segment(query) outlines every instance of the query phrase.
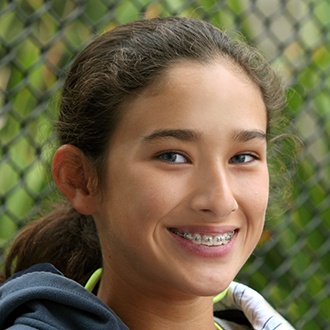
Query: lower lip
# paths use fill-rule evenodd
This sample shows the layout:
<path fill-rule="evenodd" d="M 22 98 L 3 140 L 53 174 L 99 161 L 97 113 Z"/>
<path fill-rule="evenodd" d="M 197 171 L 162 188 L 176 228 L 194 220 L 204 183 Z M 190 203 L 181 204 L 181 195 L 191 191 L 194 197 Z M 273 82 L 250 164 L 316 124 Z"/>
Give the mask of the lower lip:
<path fill-rule="evenodd" d="M 192 255 L 201 257 L 206 258 L 220 258 L 229 255 L 233 248 L 235 243 L 238 232 L 236 231 L 232 238 L 230 239 L 228 243 L 224 245 L 214 246 L 208 246 L 200 244 L 196 244 L 189 240 L 175 234 L 169 231 L 172 236 L 179 244 L 185 251 Z"/>

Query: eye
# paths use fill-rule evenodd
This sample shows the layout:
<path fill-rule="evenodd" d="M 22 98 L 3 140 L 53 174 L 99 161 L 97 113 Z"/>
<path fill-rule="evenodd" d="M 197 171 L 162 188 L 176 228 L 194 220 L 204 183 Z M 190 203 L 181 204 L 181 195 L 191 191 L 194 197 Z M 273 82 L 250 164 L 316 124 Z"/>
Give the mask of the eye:
<path fill-rule="evenodd" d="M 258 159 L 258 157 L 252 154 L 239 154 L 237 155 L 236 155 L 229 160 L 229 163 L 235 164 L 248 163 L 252 162 L 257 159 Z"/>
<path fill-rule="evenodd" d="M 157 158 L 164 162 L 178 164 L 188 163 L 188 161 L 186 157 L 179 153 L 175 152 L 165 152 L 163 153 L 158 155 Z"/>

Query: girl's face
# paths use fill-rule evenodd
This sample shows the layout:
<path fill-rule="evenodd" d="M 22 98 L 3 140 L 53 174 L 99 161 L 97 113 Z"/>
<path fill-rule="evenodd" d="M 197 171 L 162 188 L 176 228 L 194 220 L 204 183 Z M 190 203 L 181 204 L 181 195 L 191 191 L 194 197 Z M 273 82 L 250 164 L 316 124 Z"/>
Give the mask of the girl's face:
<path fill-rule="evenodd" d="M 222 291 L 229 285 L 254 249 L 262 233 L 268 197 L 268 173 L 266 157 L 266 109 L 259 90 L 242 72 L 225 62 L 205 65 L 187 62 L 173 65 L 167 74 L 166 83 L 160 88 L 146 91 L 129 104 L 125 115 L 110 142 L 105 188 L 95 216 L 100 235 L 104 260 L 105 275 L 110 282 L 117 278 L 122 283 L 156 295 L 210 296 Z"/>

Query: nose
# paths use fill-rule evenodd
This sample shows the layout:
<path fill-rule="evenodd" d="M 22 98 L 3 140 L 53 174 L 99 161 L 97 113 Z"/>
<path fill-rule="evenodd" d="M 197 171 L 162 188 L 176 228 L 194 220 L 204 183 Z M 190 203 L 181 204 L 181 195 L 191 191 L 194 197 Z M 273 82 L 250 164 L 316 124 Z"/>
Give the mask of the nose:
<path fill-rule="evenodd" d="M 217 167 L 213 169 L 209 168 L 205 169 L 195 176 L 193 194 L 191 200 L 191 208 L 205 216 L 211 217 L 217 220 L 224 219 L 239 208 L 229 175 L 227 174 L 225 169 L 221 169 Z"/>

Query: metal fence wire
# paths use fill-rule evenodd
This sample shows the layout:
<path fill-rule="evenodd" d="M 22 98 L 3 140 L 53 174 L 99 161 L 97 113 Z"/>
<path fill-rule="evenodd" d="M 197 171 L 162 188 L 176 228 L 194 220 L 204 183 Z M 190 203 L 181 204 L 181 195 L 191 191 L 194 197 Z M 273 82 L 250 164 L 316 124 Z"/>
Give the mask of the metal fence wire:
<path fill-rule="evenodd" d="M 287 112 L 292 124 L 300 135 L 304 145 L 293 176 L 293 203 L 290 209 L 269 222 L 260 245 L 240 274 L 238 279 L 261 292 L 297 329 L 330 329 L 330 259 L 329 252 L 330 206 L 330 1 L 326 0 L 227 0 L 150 0 L 0 0 L 0 220 L 0 264 L 3 263 L 5 252 L 16 232 L 28 221 L 36 217 L 43 202 L 53 194 L 48 165 L 51 157 L 52 145 L 52 121 L 56 115 L 57 95 L 62 83 L 65 70 L 78 51 L 96 35 L 117 25 L 143 17 L 178 15 L 204 19 L 225 30 L 242 32 L 249 42 L 260 48 L 273 65 L 283 72 L 289 88 Z"/>

